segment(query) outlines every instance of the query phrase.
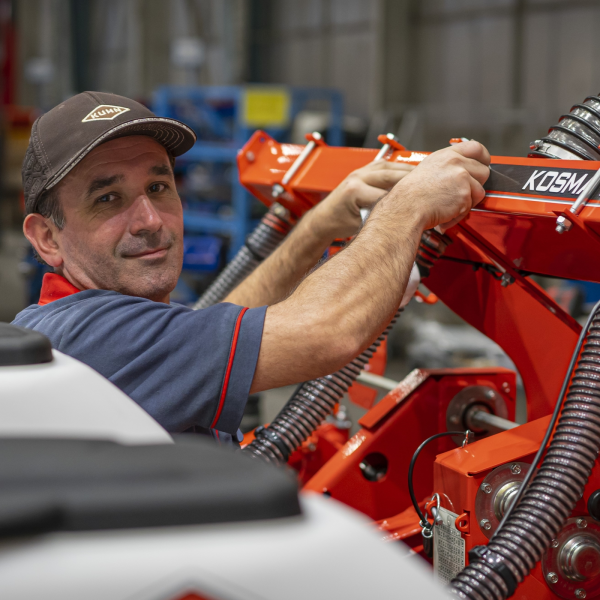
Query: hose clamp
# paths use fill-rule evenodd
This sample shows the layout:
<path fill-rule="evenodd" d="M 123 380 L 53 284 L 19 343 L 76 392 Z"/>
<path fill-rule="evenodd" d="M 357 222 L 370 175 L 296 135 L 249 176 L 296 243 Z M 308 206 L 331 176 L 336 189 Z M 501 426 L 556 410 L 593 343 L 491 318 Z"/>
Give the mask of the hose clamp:
<path fill-rule="evenodd" d="M 516 590 L 518 583 L 512 572 L 503 561 L 503 557 L 493 552 L 490 552 L 486 546 L 479 545 L 474 547 L 468 552 L 469 562 L 470 564 L 477 561 L 482 561 L 497 574 L 501 577 L 505 584 L 508 592 L 506 597 L 511 597 Z"/>

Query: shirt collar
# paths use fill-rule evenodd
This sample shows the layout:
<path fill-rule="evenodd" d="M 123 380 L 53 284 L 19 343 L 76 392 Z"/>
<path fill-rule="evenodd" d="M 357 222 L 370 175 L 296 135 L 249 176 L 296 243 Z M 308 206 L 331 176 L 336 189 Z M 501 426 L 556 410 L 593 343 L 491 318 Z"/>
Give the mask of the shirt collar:
<path fill-rule="evenodd" d="M 81 291 L 70 283 L 67 279 L 55 273 L 46 273 L 43 278 L 42 287 L 38 304 L 41 306 L 71 295 Z"/>

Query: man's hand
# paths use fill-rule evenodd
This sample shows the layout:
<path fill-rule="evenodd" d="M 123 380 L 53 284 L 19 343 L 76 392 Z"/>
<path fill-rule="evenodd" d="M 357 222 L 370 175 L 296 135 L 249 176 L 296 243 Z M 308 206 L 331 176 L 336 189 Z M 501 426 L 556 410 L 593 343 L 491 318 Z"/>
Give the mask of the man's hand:
<path fill-rule="evenodd" d="M 382 160 L 368 165 L 351 173 L 327 197 L 304 216 L 284 242 L 247 278 L 228 295 L 225 301 L 239 304 L 249 307 L 256 307 L 266 304 L 271 305 L 285 298 L 317 263 L 333 240 L 337 238 L 346 238 L 356 234 L 361 224 L 360 208 L 370 208 L 390 189 L 415 167 L 411 165 L 387 162 Z"/>
<path fill-rule="evenodd" d="M 433 153 L 400 182 L 375 206 L 371 215 L 352 243 L 307 277 L 287 299 L 267 309 L 261 346 L 251 392 L 256 392 L 271 388 L 313 379 L 333 372 L 342 367 L 370 345 L 386 326 L 397 310 L 405 291 L 423 230 L 440 225 L 447 228 L 466 216 L 469 210 L 484 198 L 483 184 L 489 176 L 489 153 L 480 143 L 470 141 Z"/>
<path fill-rule="evenodd" d="M 489 176 L 490 155 L 484 146 L 475 141 L 468 141 L 432 153 L 410 174 L 398 184 L 386 199 L 403 203 L 406 207 L 406 199 L 410 198 L 412 209 L 423 218 L 423 229 L 429 229 L 439 225 L 443 232 L 458 222 L 486 196 L 483 185 Z"/>
<path fill-rule="evenodd" d="M 395 163 L 384 160 L 379 160 L 354 171 L 347 176 L 332 192 L 306 216 L 312 220 L 313 226 L 319 234 L 331 241 L 335 239 L 344 239 L 355 235 L 361 224 L 360 208 L 371 209 L 380 198 L 413 170 L 414 166 L 404 163 Z"/>

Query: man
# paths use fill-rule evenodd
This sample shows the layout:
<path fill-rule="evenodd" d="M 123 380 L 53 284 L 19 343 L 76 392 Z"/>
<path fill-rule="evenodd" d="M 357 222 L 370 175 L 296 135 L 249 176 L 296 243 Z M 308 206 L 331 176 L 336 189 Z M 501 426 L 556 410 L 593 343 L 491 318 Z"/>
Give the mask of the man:
<path fill-rule="evenodd" d="M 196 137 L 188 127 L 176 121 L 157 117 L 136 102 L 110 94 L 85 92 L 65 102 L 35 121 L 23 171 L 26 208 L 24 231 L 40 258 L 55 270 L 46 277 L 39 305 L 31 306 L 17 315 L 14 323 L 46 333 L 54 347 L 90 365 L 122 389 L 171 433 L 196 428 L 225 440 L 236 433 L 248 394 L 322 376 L 337 370 L 370 345 L 391 319 L 401 300 L 423 230 L 439 225 L 450 227 L 484 197 L 483 185 L 489 174 L 489 154 L 478 142 L 468 142 L 434 153 L 410 173 L 405 167 L 384 162 L 354 172 L 325 200 L 307 214 L 279 248 L 221 304 L 197 312 L 168 302 L 182 267 L 183 213 L 173 177 L 173 159 L 191 148 Z M 348 247 L 304 279 L 333 239 L 353 235 L 360 226 L 359 208 L 374 207 L 366 224 Z M 394 189 L 376 204 L 384 190 Z"/>

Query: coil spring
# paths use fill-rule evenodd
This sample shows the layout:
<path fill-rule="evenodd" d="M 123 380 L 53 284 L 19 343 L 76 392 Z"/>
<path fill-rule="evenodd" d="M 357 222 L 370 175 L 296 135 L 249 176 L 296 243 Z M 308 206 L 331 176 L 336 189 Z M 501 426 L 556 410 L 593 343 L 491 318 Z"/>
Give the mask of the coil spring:
<path fill-rule="evenodd" d="M 539 157 L 555 159 L 600 160 L 600 96 L 588 96 L 583 103 L 574 105 L 569 114 L 561 116 L 557 125 L 550 128 L 547 136 L 535 141 L 530 145 L 531 151 L 528 157 Z"/>
<path fill-rule="evenodd" d="M 474 561 L 451 582 L 454 595 L 472 600 L 503 600 L 510 595 L 505 580 L 489 565 L 502 563 L 509 569 L 517 583 L 521 582 L 534 567 L 564 524 L 582 494 L 600 450 L 600 316 L 593 317 L 568 390 L 558 423 L 541 466 L 516 508 L 488 545 L 484 560 Z"/>
<path fill-rule="evenodd" d="M 270 463 L 284 465 L 292 454 L 321 424 L 343 397 L 378 348 L 388 335 L 403 309 L 399 309 L 390 323 L 373 344 L 347 365 L 333 374 L 303 383 L 299 386 L 271 424 L 257 432 L 255 439 L 243 450 L 250 455 L 261 458 Z M 423 235 L 416 261 L 421 271 L 425 270 L 427 274 L 433 264 L 441 255 L 450 242 L 449 238 L 429 229 Z"/>
<path fill-rule="evenodd" d="M 194 310 L 206 308 L 220 302 L 238 285 L 257 268 L 259 264 L 273 252 L 289 232 L 292 226 L 288 221 L 274 213 L 280 207 L 272 207 L 265 215 L 234 258 L 193 306 Z"/>

